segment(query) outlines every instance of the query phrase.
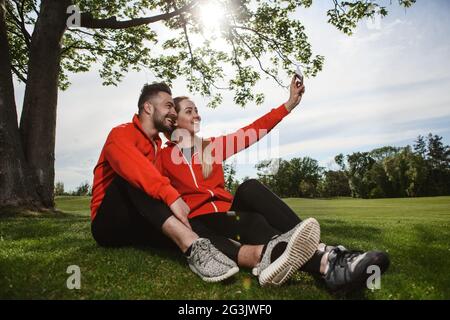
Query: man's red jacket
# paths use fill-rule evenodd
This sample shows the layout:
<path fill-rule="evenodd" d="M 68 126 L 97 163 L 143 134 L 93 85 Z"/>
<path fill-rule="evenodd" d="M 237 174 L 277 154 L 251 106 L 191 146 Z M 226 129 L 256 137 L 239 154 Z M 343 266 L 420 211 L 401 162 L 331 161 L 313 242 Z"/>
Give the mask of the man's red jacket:
<path fill-rule="evenodd" d="M 114 178 L 118 175 L 125 179 L 132 185 L 144 191 L 150 196 L 164 202 L 169 206 L 181 195 L 172 187 L 168 178 L 162 176 L 154 165 L 157 156 L 161 149 L 161 140 L 159 136 L 155 137 L 154 141 L 150 140 L 144 132 L 136 114 L 131 123 L 127 123 L 116 127 L 112 129 L 108 136 L 94 171 L 94 176 L 91 205 L 91 220 L 94 220 L 100 205 L 105 195 L 106 190 Z"/>

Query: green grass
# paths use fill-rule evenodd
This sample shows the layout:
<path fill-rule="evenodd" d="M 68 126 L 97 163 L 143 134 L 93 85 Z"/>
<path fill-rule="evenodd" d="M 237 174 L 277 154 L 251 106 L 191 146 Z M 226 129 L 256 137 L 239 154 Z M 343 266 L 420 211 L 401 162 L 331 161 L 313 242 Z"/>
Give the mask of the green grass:
<path fill-rule="evenodd" d="M 62 197 L 57 199 L 57 206 L 63 213 L 38 215 L 28 214 L 10 215 L 0 214 L 0 299 L 322 299 L 450 299 L 450 197 L 370 200 L 344 199 L 320 200 L 296 199 L 285 200 L 301 217 L 316 217 L 321 224 L 323 241 L 331 244 L 340 243 L 350 248 L 386 250 L 391 256 L 391 267 L 382 279 L 380 290 L 357 292 L 346 296 L 330 294 L 323 286 L 307 274 L 299 273 L 284 286 L 272 288 L 261 288 L 248 270 L 242 270 L 238 276 L 226 283 L 210 284 L 204 282 L 190 271 L 182 257 L 146 248 L 127 248 L 109 249 L 98 247 L 90 235 L 89 199 L 81 197 Z M 82 276 L 80 290 L 68 290 L 66 286 L 67 275 L 66 270 L 69 265 L 80 265 Z"/>

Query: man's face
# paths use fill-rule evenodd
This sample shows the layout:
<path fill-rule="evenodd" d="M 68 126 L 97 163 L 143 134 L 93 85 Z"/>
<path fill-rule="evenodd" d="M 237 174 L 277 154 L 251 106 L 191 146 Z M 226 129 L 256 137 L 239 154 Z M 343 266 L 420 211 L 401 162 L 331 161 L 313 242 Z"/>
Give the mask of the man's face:
<path fill-rule="evenodd" d="M 177 115 L 172 97 L 172 96 L 165 92 L 159 92 L 157 96 L 151 99 L 151 103 L 154 107 L 153 118 L 154 125 L 156 129 L 160 132 L 172 132 L 177 118 Z"/>

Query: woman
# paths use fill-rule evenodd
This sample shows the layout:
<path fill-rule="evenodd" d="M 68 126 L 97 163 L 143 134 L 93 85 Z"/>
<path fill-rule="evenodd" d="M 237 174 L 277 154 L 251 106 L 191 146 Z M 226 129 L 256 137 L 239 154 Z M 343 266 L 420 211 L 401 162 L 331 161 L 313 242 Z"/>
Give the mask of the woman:
<path fill-rule="evenodd" d="M 199 130 L 201 119 L 196 106 L 188 97 L 179 97 L 174 99 L 177 115 L 176 129 L 173 133 L 167 147 L 162 150 L 158 164 L 162 174 L 170 179 L 172 186 L 176 188 L 191 210 L 188 217 L 193 230 L 201 236 L 210 239 L 215 246 L 240 266 L 254 268 L 253 273 L 258 276 L 261 285 L 273 284 L 278 285 L 283 283 L 299 268 L 310 273 L 322 275 L 329 287 L 333 289 L 346 288 L 363 283 L 368 276 L 366 272 L 367 266 L 377 264 L 384 272 L 388 263 L 387 255 L 380 252 L 372 252 L 362 253 L 349 251 L 342 246 L 334 247 L 319 244 L 320 229 L 316 220 L 311 218 L 303 221 L 280 199 L 256 180 L 247 181 L 238 188 L 235 197 L 225 190 L 222 162 L 231 156 L 255 143 L 272 129 L 300 103 L 306 87 L 294 77 L 291 82 L 288 101 L 247 126 L 231 134 L 207 139 L 200 138 L 196 134 Z"/>

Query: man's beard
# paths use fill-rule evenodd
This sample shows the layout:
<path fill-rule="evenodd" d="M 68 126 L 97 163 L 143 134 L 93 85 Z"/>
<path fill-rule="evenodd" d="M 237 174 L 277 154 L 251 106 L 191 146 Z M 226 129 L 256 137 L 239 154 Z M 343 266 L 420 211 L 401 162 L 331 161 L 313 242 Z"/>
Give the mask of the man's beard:
<path fill-rule="evenodd" d="M 166 133 L 170 133 L 172 132 L 174 128 L 172 124 L 166 125 L 164 123 L 166 119 L 167 118 L 171 118 L 169 117 L 159 115 L 161 114 L 155 113 L 153 117 L 153 120 L 155 128 L 160 132 Z M 173 119 L 171 120 L 175 121 L 175 119 Z"/>

